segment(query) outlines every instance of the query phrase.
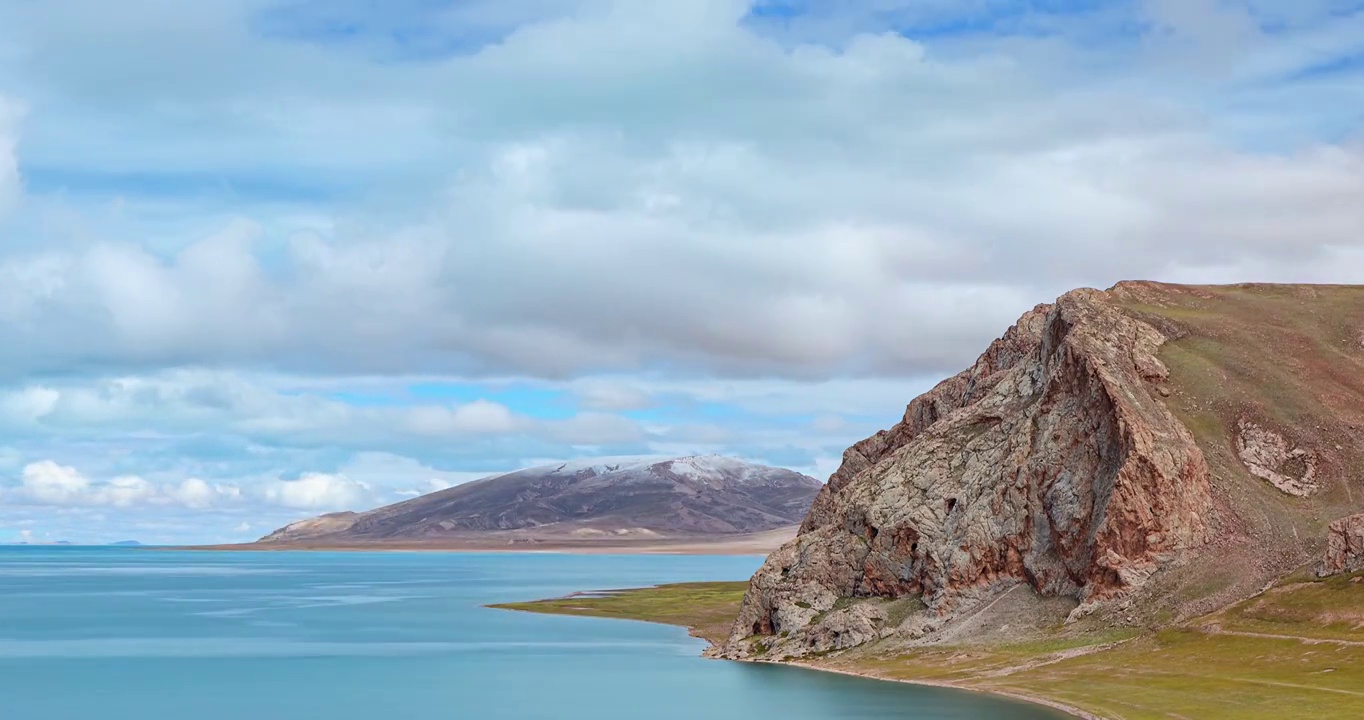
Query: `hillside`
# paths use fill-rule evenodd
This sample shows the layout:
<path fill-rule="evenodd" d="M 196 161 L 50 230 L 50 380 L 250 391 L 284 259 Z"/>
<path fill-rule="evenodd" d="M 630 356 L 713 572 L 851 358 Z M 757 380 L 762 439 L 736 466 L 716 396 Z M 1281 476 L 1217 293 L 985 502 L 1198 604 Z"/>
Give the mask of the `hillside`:
<path fill-rule="evenodd" d="M 715 540 L 745 536 L 759 537 L 800 522 L 822 483 L 799 473 L 722 457 L 700 456 L 661 460 L 657 458 L 622 458 L 558 464 L 494 476 L 363 513 L 338 513 L 296 522 L 259 540 L 262 545 L 298 544 L 327 545 L 430 543 L 488 540 L 500 544 L 557 542 Z"/>
<path fill-rule="evenodd" d="M 1204 287 L 1125 282 L 1108 291 L 1079 290 L 1029 312 L 968 369 L 911 402 L 900 424 L 854 445 L 815 502 L 798 538 L 773 554 L 752 581 L 731 636 L 717 654 L 737 658 L 799 658 L 866 646 L 883 655 L 912 653 L 926 647 L 1015 643 L 1038 639 L 1082 643 L 1120 629 L 1152 630 L 1189 621 L 1254 596 L 1273 582 L 1322 562 L 1330 523 L 1364 509 L 1364 287 L 1255 285 Z"/>

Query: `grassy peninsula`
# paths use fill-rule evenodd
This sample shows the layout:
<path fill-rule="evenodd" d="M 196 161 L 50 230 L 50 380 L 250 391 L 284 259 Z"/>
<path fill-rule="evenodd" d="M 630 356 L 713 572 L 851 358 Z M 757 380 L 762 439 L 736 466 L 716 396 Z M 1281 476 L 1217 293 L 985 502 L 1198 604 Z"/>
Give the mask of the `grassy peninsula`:
<path fill-rule="evenodd" d="M 747 586 L 747 581 L 674 584 L 648 588 L 581 593 L 563 598 L 493 605 L 493 608 L 537 613 L 634 620 L 687 627 L 693 636 L 704 639 L 713 644 L 721 643 L 728 635 Z"/>
<path fill-rule="evenodd" d="M 1322 580 L 1298 576 L 1239 604 L 1185 624 L 1156 630 L 1125 629 L 1085 636 L 1069 636 L 1063 628 L 1051 628 L 1031 642 L 994 645 L 971 643 L 889 651 L 880 643 L 800 661 L 802 666 L 893 680 L 937 684 L 1043 700 L 1104 720 L 1281 720 L 1296 717 L 1342 720 L 1364 717 L 1364 572 Z M 738 609 L 747 583 L 696 583 L 583 594 L 557 599 L 492 606 L 517 611 L 648 621 L 689 627 L 694 635 L 714 643 L 723 640 Z"/>

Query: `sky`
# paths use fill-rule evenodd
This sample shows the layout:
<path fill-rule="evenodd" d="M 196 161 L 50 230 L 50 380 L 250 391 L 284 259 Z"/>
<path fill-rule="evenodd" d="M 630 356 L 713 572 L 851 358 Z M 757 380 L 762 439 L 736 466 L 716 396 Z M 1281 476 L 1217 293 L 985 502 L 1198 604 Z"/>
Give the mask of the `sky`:
<path fill-rule="evenodd" d="M 911 398 L 967 365 L 1024 311 L 1076 287 L 1107 287 L 1120 280 L 1364 282 L 1364 0 L 195 0 L 0 0 L 0 542 L 218 542 L 250 540 L 301 516 L 376 506 L 497 472 L 594 455 L 726 454 L 828 477 L 847 445 L 897 421 Z"/>

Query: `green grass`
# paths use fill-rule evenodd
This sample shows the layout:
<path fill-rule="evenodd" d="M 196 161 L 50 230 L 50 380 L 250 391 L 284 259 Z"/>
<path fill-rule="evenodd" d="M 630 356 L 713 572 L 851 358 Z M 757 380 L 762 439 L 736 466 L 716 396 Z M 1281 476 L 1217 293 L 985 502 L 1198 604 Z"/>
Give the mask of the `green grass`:
<path fill-rule="evenodd" d="M 1288 584 L 1240 603 L 1207 619 L 1205 624 L 1216 624 L 1224 630 L 1291 636 L 1315 639 L 1331 639 L 1364 642 L 1364 582 L 1352 582 L 1355 578 L 1364 577 L 1364 572 L 1346 576 Z"/>
<path fill-rule="evenodd" d="M 488 606 L 493 608 L 537 613 L 635 620 L 688 627 L 698 636 L 716 644 L 726 639 L 747 587 L 748 582 L 710 582 L 666 585 L 649 588 L 612 591 L 592 595 Z"/>
<path fill-rule="evenodd" d="M 1054 643 L 996 648 L 935 648 L 887 658 L 851 658 L 831 661 L 846 669 L 860 669 L 888 679 L 948 682 L 974 690 L 1012 692 L 1055 700 L 1113 720 L 1188 718 L 1207 720 L 1364 717 L 1364 647 L 1304 643 L 1294 640 L 1204 634 L 1193 630 L 1175 629 L 1135 637 L 1108 649 L 1072 654 L 1061 651 L 1084 649 L 1082 644 Z"/>
<path fill-rule="evenodd" d="M 1182 717 L 1208 720 L 1272 718 L 1364 718 L 1364 647 L 1305 644 L 1297 641 L 1207 634 L 1188 630 L 1168 630 L 1108 650 L 1029 669 L 1002 678 L 971 684 L 982 689 L 1020 688 L 1110 717 L 1131 720 Z"/>
<path fill-rule="evenodd" d="M 1342 618 L 1364 617 L 1364 583 L 1351 583 L 1349 576 L 1321 581 L 1303 579 L 1180 628 L 1151 632 L 1126 628 L 1079 636 L 1064 635 L 1005 645 L 936 647 L 887 655 L 877 646 L 810 658 L 814 663 L 889 679 L 948 682 L 973 690 L 1019 693 L 1054 700 L 1114 720 L 1196 719 L 1201 720 L 1281 720 L 1285 718 L 1352 719 L 1364 717 L 1364 646 L 1322 640 L 1353 640 L 1363 629 Z M 717 643 L 726 638 L 747 586 L 743 582 L 681 584 L 491 607 L 531 612 L 648 621 L 689 627 L 697 635 Z M 1230 635 L 1227 631 L 1292 636 L 1288 638 Z"/>

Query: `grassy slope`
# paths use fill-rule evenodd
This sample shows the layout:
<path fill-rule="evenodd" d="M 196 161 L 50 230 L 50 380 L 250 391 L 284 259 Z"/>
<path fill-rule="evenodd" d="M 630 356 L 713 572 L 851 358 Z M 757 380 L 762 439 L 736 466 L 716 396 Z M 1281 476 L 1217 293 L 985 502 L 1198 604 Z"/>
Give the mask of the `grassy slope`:
<path fill-rule="evenodd" d="M 1302 579 L 1189 624 L 1152 633 L 1133 630 L 1114 631 L 1082 640 L 1060 638 L 1014 645 L 936 647 L 888 657 L 879 655 L 875 646 L 821 658 L 814 665 L 890 679 L 947 683 L 976 690 L 1018 693 L 1058 701 L 1106 718 L 1129 720 L 1184 718 L 1215 720 L 1303 717 L 1337 719 L 1364 717 L 1364 641 L 1356 640 L 1364 634 L 1364 584 L 1349 577 L 1320 581 Z M 725 636 L 743 595 L 745 583 L 698 583 L 494 606 L 520 611 L 640 620 L 692 627 L 695 634 L 715 642 Z"/>
<path fill-rule="evenodd" d="M 1160 619 L 1181 620 L 1206 613 L 1247 596 L 1320 557 L 1329 522 L 1364 509 L 1364 323 L 1364 286 L 1249 285 L 1202 287 L 1133 283 L 1119 287 L 1119 304 L 1173 336 L 1159 354 L 1171 371 L 1165 402 L 1194 434 L 1207 458 L 1218 508 L 1212 521 L 1220 540 L 1214 548 L 1186 567 L 1166 575 L 1152 589 L 1151 597 L 1163 597 Z M 1235 427 L 1242 418 L 1267 427 L 1317 455 L 1320 491 L 1309 499 L 1289 497 L 1246 471 L 1235 454 Z"/>
<path fill-rule="evenodd" d="M 710 582 L 668 585 L 651 588 L 607 592 L 530 602 L 501 604 L 489 606 L 500 609 L 540 613 L 635 620 L 688 627 L 694 635 L 715 644 L 727 638 L 747 586 L 747 582 Z"/>

